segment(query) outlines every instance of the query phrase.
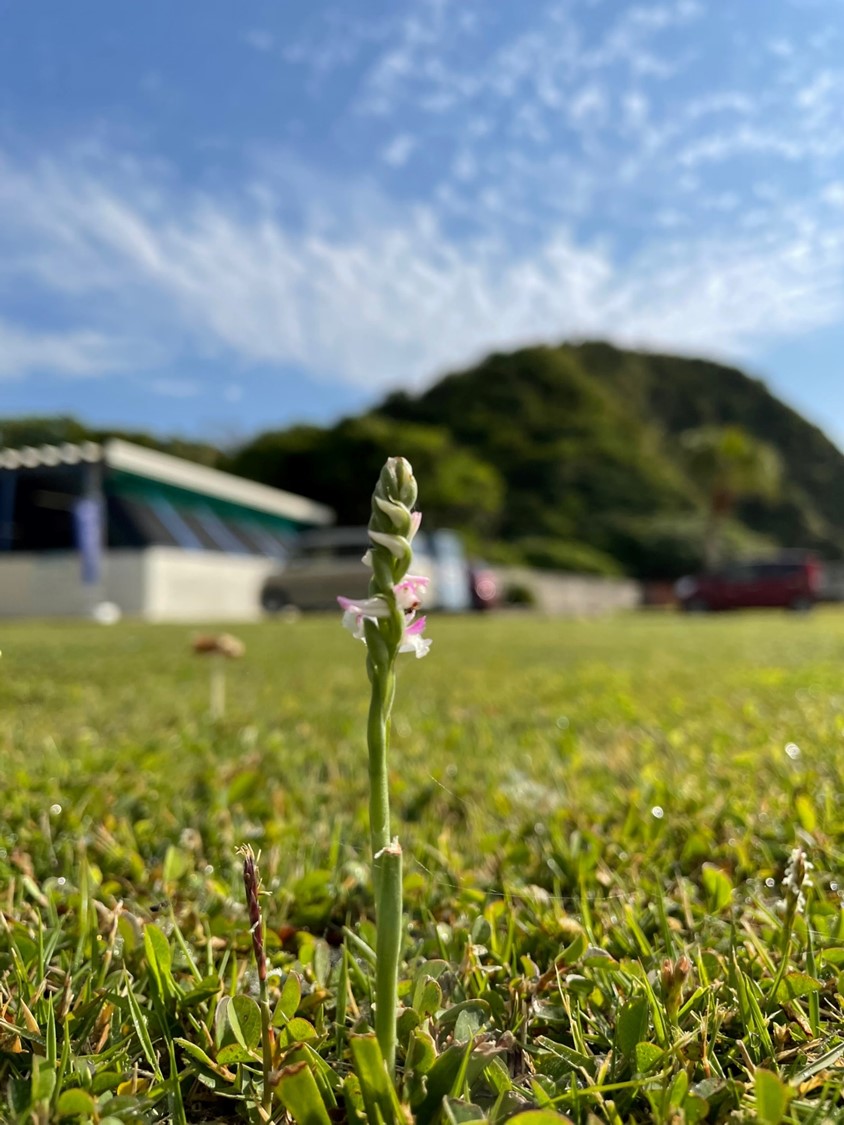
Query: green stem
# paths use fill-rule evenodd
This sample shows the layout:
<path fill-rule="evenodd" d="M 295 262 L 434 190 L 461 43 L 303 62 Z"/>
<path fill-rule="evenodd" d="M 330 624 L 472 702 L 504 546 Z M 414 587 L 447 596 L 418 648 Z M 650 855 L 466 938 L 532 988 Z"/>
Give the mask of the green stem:
<path fill-rule="evenodd" d="M 402 931 L 402 853 L 397 839 L 382 850 L 380 858 L 380 891 L 378 907 L 376 946 L 377 959 L 375 996 L 376 1000 L 375 1027 L 376 1035 L 389 1075 L 394 1079 L 397 1035 L 396 1015 L 398 1004 L 398 976 Z"/>
<path fill-rule="evenodd" d="M 388 772 L 388 752 L 391 711 L 395 692 L 394 655 L 379 663 L 370 654 L 369 671 L 372 689 L 367 731 L 370 790 L 370 834 L 373 859 L 373 878 L 376 913 L 375 1030 L 388 1072 L 392 1078 L 395 1072 L 396 1040 L 396 1013 L 398 1002 L 398 975 L 402 922 L 401 848 L 391 841 Z"/>
<path fill-rule="evenodd" d="M 379 904 L 380 861 L 377 857 L 390 843 L 390 813 L 388 771 L 388 747 L 390 714 L 395 682 L 392 662 L 385 668 L 373 665 L 371 671 L 372 690 L 367 729 L 367 738 L 369 759 L 370 805 L 370 837 L 373 859 L 373 878 L 377 911 Z"/>
<path fill-rule="evenodd" d="M 271 1082 L 272 1062 L 272 1055 L 271 1018 L 266 977 L 259 977 L 259 1004 L 261 1015 L 262 1054 L 263 1083 L 262 1102 L 263 1109 L 269 1114 L 272 1110 L 273 1090 Z"/>

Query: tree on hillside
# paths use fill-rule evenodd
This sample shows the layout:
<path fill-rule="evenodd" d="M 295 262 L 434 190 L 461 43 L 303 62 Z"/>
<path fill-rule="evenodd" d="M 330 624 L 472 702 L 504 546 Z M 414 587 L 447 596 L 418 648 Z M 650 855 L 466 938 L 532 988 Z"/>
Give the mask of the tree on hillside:
<path fill-rule="evenodd" d="M 340 524 L 364 524 L 369 514 L 369 500 L 359 481 L 375 477 L 386 458 L 400 452 L 410 460 L 419 479 L 425 481 L 423 505 L 427 527 L 453 527 L 481 536 L 496 532 L 505 491 L 498 469 L 459 445 L 444 427 L 404 422 L 372 414 L 345 420 L 326 430 L 313 426 L 302 426 L 286 431 L 264 433 L 243 448 L 225 465 L 232 472 L 273 486 L 300 492 L 335 509 Z"/>
<path fill-rule="evenodd" d="M 680 439 L 684 462 L 690 478 L 704 496 L 707 504 L 708 518 L 705 526 L 704 557 L 706 569 L 713 569 L 720 561 L 725 523 L 740 498 L 753 496 L 773 499 L 779 491 L 782 472 L 780 456 L 772 446 L 753 437 L 739 426 L 708 426 L 684 432 Z"/>

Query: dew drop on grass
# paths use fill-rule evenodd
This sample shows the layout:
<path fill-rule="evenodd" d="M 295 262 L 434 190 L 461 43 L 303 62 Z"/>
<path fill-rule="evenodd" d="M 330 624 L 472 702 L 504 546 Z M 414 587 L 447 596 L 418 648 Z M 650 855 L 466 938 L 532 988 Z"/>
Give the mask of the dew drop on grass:
<path fill-rule="evenodd" d="M 795 760 L 799 758 L 801 753 L 799 746 L 793 742 L 789 742 L 785 747 L 785 753 L 791 760 Z"/>
<path fill-rule="evenodd" d="M 58 815 L 62 812 L 62 807 L 59 803 L 55 803 L 50 806 L 50 812 L 53 816 Z"/>
<path fill-rule="evenodd" d="M 570 724 L 567 716 L 559 716 L 556 721 L 556 726 L 561 730 L 567 730 Z"/>
<path fill-rule="evenodd" d="M 662 819 L 665 815 L 662 807 L 657 805 L 651 809 L 651 814 L 654 818 L 658 819 Z"/>
<path fill-rule="evenodd" d="M 769 888 L 773 888 L 776 886 L 776 882 L 774 878 L 769 877 L 765 879 L 765 886 Z"/>
<path fill-rule="evenodd" d="M 64 877 L 58 877 L 57 882 L 58 887 L 62 887 L 66 885 L 66 878 Z"/>

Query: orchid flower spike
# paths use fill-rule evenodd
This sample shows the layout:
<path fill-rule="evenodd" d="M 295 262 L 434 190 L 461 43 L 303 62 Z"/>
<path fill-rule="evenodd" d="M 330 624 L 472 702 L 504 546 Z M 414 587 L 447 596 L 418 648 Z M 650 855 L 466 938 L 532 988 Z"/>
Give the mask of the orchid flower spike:
<path fill-rule="evenodd" d="M 391 715 L 395 690 L 395 662 L 399 653 L 413 653 L 419 658 L 427 654 L 432 641 L 424 636 L 426 618 L 417 614 L 429 579 L 409 573 L 413 555 L 412 541 L 419 528 L 421 515 L 413 510 L 418 490 L 409 462 L 399 457 L 387 460 L 373 494 L 368 533 L 371 546 L 362 560 L 372 569 L 367 598 L 338 597 L 345 627 L 366 644 L 371 697 L 367 726 L 370 788 L 369 815 L 376 913 L 375 1032 L 389 1074 L 394 1077 L 397 1039 L 398 973 L 403 932 L 402 907 L 401 849 L 390 830 L 388 756 Z"/>
<path fill-rule="evenodd" d="M 417 488 L 411 465 L 403 458 L 390 458 L 382 470 L 373 495 L 368 533 L 371 545 L 363 560 L 372 570 L 369 597 L 356 600 L 338 596 L 338 602 L 343 612 L 343 624 L 355 637 L 364 641 L 379 656 L 379 662 L 391 663 L 398 653 L 412 652 L 420 658 L 429 651 L 431 640 L 422 636 L 426 618 L 416 616 L 429 579 L 407 573 L 412 561 L 412 541 L 420 526 L 421 513 L 411 510 L 417 496 Z"/>

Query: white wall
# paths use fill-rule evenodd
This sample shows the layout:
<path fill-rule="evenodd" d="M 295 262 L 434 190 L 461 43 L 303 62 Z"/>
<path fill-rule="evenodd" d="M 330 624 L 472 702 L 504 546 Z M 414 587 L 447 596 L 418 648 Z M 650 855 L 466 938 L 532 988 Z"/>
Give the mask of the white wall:
<path fill-rule="evenodd" d="M 102 583 L 97 587 L 82 587 L 79 555 L 73 551 L 44 554 L 14 553 L 0 555 L 0 617 L 68 617 L 88 615 L 95 601 L 114 601 L 126 616 L 140 616 L 153 621 L 231 620 L 243 621 L 260 618 L 260 590 L 264 580 L 277 566 L 272 560 L 212 552 L 193 552 L 161 547 L 142 550 L 113 550 L 104 552 Z"/>
<path fill-rule="evenodd" d="M 500 593 L 505 595 L 508 585 L 524 586 L 531 591 L 535 599 L 536 608 L 549 615 L 570 616 L 590 616 L 635 608 L 641 604 L 641 584 L 633 580 L 622 578 L 608 578 L 555 571 L 538 570 L 524 567 L 493 567 Z"/>
<path fill-rule="evenodd" d="M 186 551 L 175 548 L 157 547 L 146 550 L 146 598 L 144 616 L 153 621 L 227 620 L 232 621 L 256 620 L 261 616 L 260 591 L 266 577 L 276 569 L 278 564 L 270 559 L 210 552 Z"/>
<path fill-rule="evenodd" d="M 114 600 L 129 616 L 142 613 L 144 597 L 144 568 L 143 551 L 108 551 L 103 558 L 103 580 L 99 587 L 82 587 L 79 555 L 74 552 L 26 553 L 0 554 L 0 616 L 13 617 L 85 616 L 97 600 Z"/>

